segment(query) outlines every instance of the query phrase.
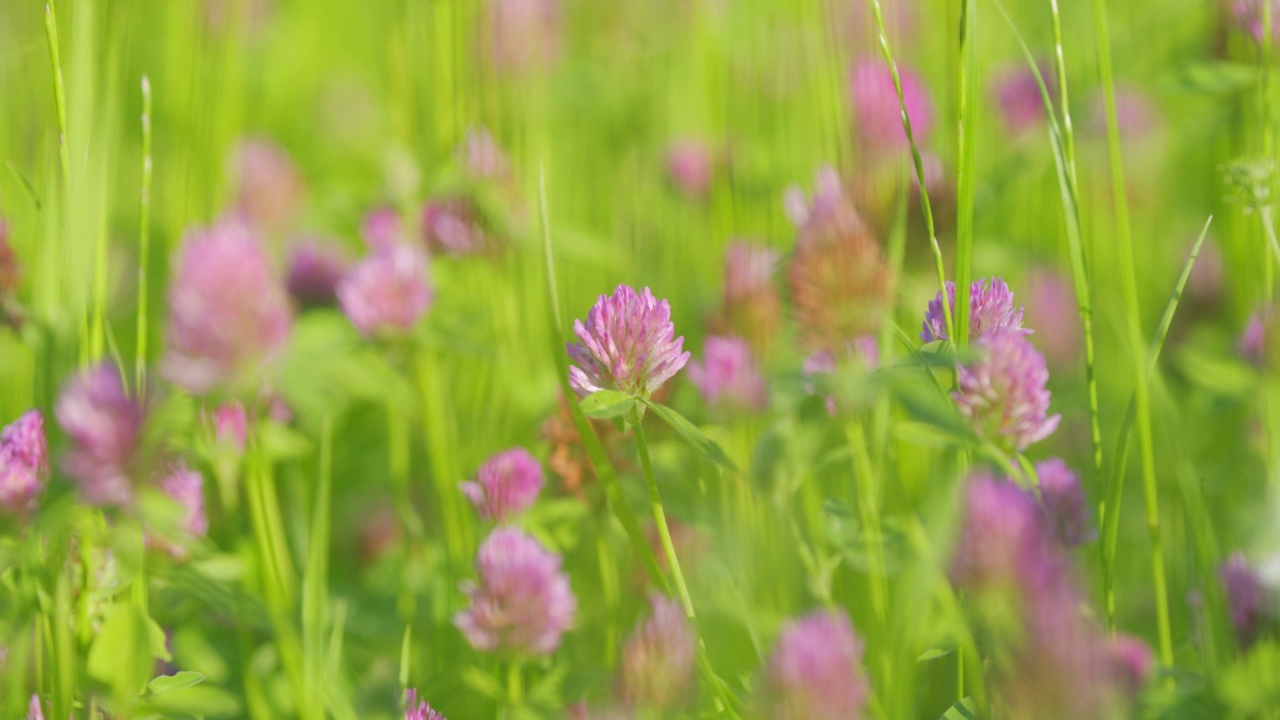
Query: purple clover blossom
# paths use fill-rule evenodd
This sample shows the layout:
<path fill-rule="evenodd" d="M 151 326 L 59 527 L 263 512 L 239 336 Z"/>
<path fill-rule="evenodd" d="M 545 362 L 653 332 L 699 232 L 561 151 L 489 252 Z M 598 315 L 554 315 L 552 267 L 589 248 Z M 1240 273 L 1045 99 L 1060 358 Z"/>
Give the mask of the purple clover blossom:
<path fill-rule="evenodd" d="M 336 286 L 347 270 L 348 258 L 335 246 L 322 241 L 306 240 L 294 244 L 289 251 L 288 266 L 285 286 L 289 294 L 300 307 L 322 307 L 336 304 Z"/>
<path fill-rule="evenodd" d="M 984 473 L 977 473 L 968 480 L 965 517 L 953 562 L 951 572 L 959 584 L 971 589 L 996 588 L 1010 585 L 1032 564 L 1037 563 L 1045 544 L 1041 513 L 1033 498 L 1015 484 Z"/>
<path fill-rule="evenodd" d="M 970 285 L 969 340 L 974 341 L 999 330 L 1011 329 L 1021 334 L 1030 334 L 1030 330 L 1022 328 L 1023 306 L 1014 307 L 1014 295 L 1006 283 L 999 277 L 975 280 Z M 920 336 L 924 343 L 949 339 L 940 291 L 929 304 Z M 953 323 L 956 319 L 955 306 L 955 284 L 948 280 L 946 287 Z"/>
<path fill-rule="evenodd" d="M 455 258 L 479 253 L 487 247 L 489 238 L 478 220 L 476 210 L 471 200 L 464 197 L 446 197 L 427 201 L 422 208 L 422 229 L 426 246 L 433 252 L 442 252 Z"/>
<path fill-rule="evenodd" d="M 389 251 L 398 245 L 406 242 L 406 238 L 402 220 L 396 210 L 390 207 L 379 207 L 368 212 L 363 218 L 360 229 L 361 236 L 369 250 L 375 253 Z"/>
<path fill-rule="evenodd" d="M 1265 39 L 1265 26 L 1263 16 L 1264 4 L 1270 4 L 1272 27 L 1272 43 L 1280 42 L 1280 5 L 1273 0 L 1234 0 L 1229 7 L 1232 21 L 1240 30 L 1249 34 L 1260 45 Z"/>
<path fill-rule="evenodd" d="M 49 466 L 43 416 L 36 410 L 29 410 L 0 432 L 0 508 L 9 512 L 21 512 L 31 507 L 36 497 L 42 492 L 49 473 Z"/>
<path fill-rule="evenodd" d="M 863 225 L 861 219 L 846 195 L 843 183 L 836 169 L 831 166 L 822 166 L 815 175 L 814 190 L 810 200 L 806 201 L 803 189 L 797 186 L 789 187 L 784 196 L 784 206 L 789 219 L 798 230 L 799 238 L 798 243 L 811 244 L 820 237 Z"/>
<path fill-rule="evenodd" d="M 567 352 L 575 365 L 569 368 L 569 382 L 575 393 L 582 397 L 607 389 L 647 398 L 688 363 L 690 353 L 682 351 L 683 337 L 675 338 L 668 300 L 657 301 L 647 286 L 639 293 L 629 286 L 619 285 L 611 296 L 600 295 L 588 315 L 586 323 L 575 321 L 574 330 L 582 344 L 567 344 Z"/>
<path fill-rule="evenodd" d="M 477 554 L 478 584 L 465 583 L 463 589 L 470 601 L 470 607 L 454 616 L 454 623 L 475 649 L 529 656 L 548 655 L 559 646 L 562 634 L 571 626 L 577 606 L 567 575 L 561 570 L 561 558 L 519 529 L 504 527 L 496 530 L 481 544 Z"/>
<path fill-rule="evenodd" d="M 360 333 L 367 336 L 410 331 L 432 302 L 432 292 L 427 282 L 427 259 L 423 253 L 410 245 L 400 244 L 386 251 L 372 253 L 354 267 L 338 285 L 336 291 L 342 310 Z"/>
<path fill-rule="evenodd" d="M 55 416 L 74 445 L 62 462 L 65 472 L 79 482 L 81 494 L 87 502 L 97 505 L 126 504 L 132 499 L 132 465 L 145 415 L 143 407 L 127 395 L 119 374 L 113 366 L 103 363 L 74 377 L 64 388 L 56 404 Z"/>
<path fill-rule="evenodd" d="M 42 705 L 38 694 L 33 693 L 29 702 L 28 709 L 27 720 L 45 720 Z"/>
<path fill-rule="evenodd" d="M 1042 507 L 1051 530 L 1063 547 L 1069 549 L 1090 540 L 1089 511 L 1083 487 L 1077 475 L 1060 459 L 1054 458 L 1036 464 L 1035 468 L 1038 479 Z"/>
<path fill-rule="evenodd" d="M 704 141 L 687 138 L 673 142 L 668 149 L 666 155 L 667 172 L 674 186 L 687 198 L 694 200 L 705 200 L 710 193 L 716 161 L 713 151 Z"/>
<path fill-rule="evenodd" d="M 242 142 L 235 152 L 233 172 L 237 182 L 237 210 L 239 217 L 256 228 L 269 231 L 278 231 L 289 225 L 301 209 L 306 191 L 303 177 L 285 150 L 271 140 L 263 138 L 251 138 Z"/>
<path fill-rule="evenodd" d="M 704 360 L 689 363 L 688 377 L 698 389 L 706 402 L 713 405 L 723 404 L 733 408 L 757 411 L 764 409 L 768 402 L 767 387 L 748 344 L 740 338 L 731 336 L 711 336 L 706 339 L 704 346 Z"/>
<path fill-rule="evenodd" d="M 1267 332 L 1270 312 L 1266 309 L 1255 312 L 1250 316 L 1238 342 L 1237 351 L 1243 359 L 1256 366 L 1260 366 L 1264 364 L 1266 358 L 1267 340 Z"/>
<path fill-rule="evenodd" d="M 258 372 L 282 350 L 291 328 L 290 307 L 283 288 L 276 280 L 264 250 L 246 225 L 225 222 L 211 228 L 192 231 L 185 239 L 168 299 L 170 312 L 167 350 L 161 368 L 166 378 L 189 392 L 201 395 L 220 386 L 236 386 Z"/>
<path fill-rule="evenodd" d="M 975 344 L 983 353 L 983 357 L 969 365 L 957 367 L 957 390 L 953 395 L 960 413 L 969 420 L 980 437 L 1007 445 L 1019 452 L 1052 434 L 1059 424 L 1060 415 L 1047 416 L 1051 394 L 1045 386 L 1048 379 L 1048 372 L 1044 358 L 1017 329 L 1001 329 L 978 338 Z"/>
<path fill-rule="evenodd" d="M 756 246 L 741 242 L 735 242 L 730 245 L 726 252 L 724 293 L 726 303 L 730 305 L 748 300 L 760 293 L 772 292 L 773 288 L 773 276 L 781 257 L 779 252 L 771 248 Z"/>
<path fill-rule="evenodd" d="M 766 672 L 765 716 L 773 720 L 856 720 L 862 716 L 869 690 L 861 665 L 864 647 L 846 616 L 831 611 L 819 610 L 787 625 L 767 663 Z"/>
<path fill-rule="evenodd" d="M 506 73 L 515 76 L 523 76 L 555 64 L 560 52 L 560 38 L 561 10 L 558 0 L 491 0 L 485 4 L 487 11 L 485 44 L 495 66 Z"/>
<path fill-rule="evenodd" d="M 680 604 L 671 598 L 655 595 L 650 598 L 653 614 L 634 631 L 627 641 L 622 658 L 621 692 L 624 702 L 633 707 L 642 707 L 654 710 L 669 710 L 679 707 L 689 695 L 695 679 L 695 647 L 696 639 Z"/>
<path fill-rule="evenodd" d="M 1265 598 L 1265 588 L 1259 575 L 1240 551 L 1231 554 L 1221 568 L 1220 572 L 1226 591 L 1231 620 L 1241 645 L 1248 646 L 1256 639 L 1263 621 Z"/>
<path fill-rule="evenodd" d="M 217 443 L 226 445 L 242 452 L 247 444 L 248 422 L 247 412 L 243 404 L 238 402 L 228 402 L 220 405 L 211 413 L 209 420 L 214 432 L 214 438 Z"/>
<path fill-rule="evenodd" d="M 490 133 L 483 127 L 474 127 L 467 130 L 462 147 L 462 159 L 467 172 L 479 179 L 497 182 L 503 182 L 509 179 L 511 174 L 510 164 L 505 154 Z"/>
<path fill-rule="evenodd" d="M 460 489 L 475 507 L 481 519 L 485 522 L 502 523 L 531 507 L 536 500 L 544 484 L 543 468 L 525 448 L 514 448 L 493 456 L 480 467 L 474 481 L 461 483 Z"/>
<path fill-rule="evenodd" d="M 904 152 L 910 147 L 902 122 L 901 107 L 889 68 L 880 60 L 868 57 L 856 61 L 851 69 L 849 86 L 855 125 L 860 143 L 868 150 L 886 154 Z M 900 65 L 899 72 L 906 109 L 916 143 L 920 145 L 930 132 L 933 121 L 933 108 L 926 86 L 914 72 Z"/>
<path fill-rule="evenodd" d="M 1017 135 L 1042 126 L 1045 122 L 1045 107 L 1035 73 L 1028 67 L 1020 65 L 1006 69 L 996 76 L 993 92 L 1006 128 Z M 1046 78 L 1046 87 L 1051 99 L 1056 98 L 1056 90 L 1045 67 L 1041 67 L 1041 75 Z"/>
<path fill-rule="evenodd" d="M 418 694 L 416 689 L 406 689 L 406 708 L 404 716 L 405 720 L 446 720 L 443 715 L 431 708 L 429 703 L 425 701 L 419 701 Z"/>
<path fill-rule="evenodd" d="M 182 507 L 183 515 L 180 526 L 183 531 L 195 537 L 203 537 L 208 532 L 208 520 L 205 510 L 205 501 L 203 493 L 204 482 L 201 473 L 192 470 L 184 463 L 180 461 L 170 465 L 164 477 L 158 482 L 162 491 Z"/>
<path fill-rule="evenodd" d="M 1074 290 L 1069 280 L 1057 271 L 1043 268 L 1032 271 L 1027 278 L 1026 285 L 1027 290 L 1026 303 L 1027 320 L 1039 330 L 1034 336 L 1034 342 L 1045 353 L 1047 362 L 1053 367 L 1068 367 L 1074 362 L 1079 362 L 1082 332 Z"/>
<path fill-rule="evenodd" d="M 1123 690 L 1131 697 L 1137 695 L 1152 675 L 1154 660 L 1150 647 L 1141 639 L 1131 635 L 1120 633 L 1110 640 L 1109 651 L 1112 667 L 1112 673 Z"/>

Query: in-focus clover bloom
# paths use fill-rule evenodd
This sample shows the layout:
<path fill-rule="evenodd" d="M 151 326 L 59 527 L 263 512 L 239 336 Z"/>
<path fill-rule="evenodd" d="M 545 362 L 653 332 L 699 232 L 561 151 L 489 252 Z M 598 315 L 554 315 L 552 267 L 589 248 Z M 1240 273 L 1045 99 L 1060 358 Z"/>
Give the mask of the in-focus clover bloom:
<path fill-rule="evenodd" d="M 389 250 L 371 253 L 348 273 L 338 285 L 336 291 L 342 310 L 361 334 L 371 336 L 389 332 L 406 332 L 412 329 L 432 302 L 432 292 L 427 281 L 427 260 L 423 253 L 410 245 L 399 244 Z"/>
<path fill-rule="evenodd" d="M 849 85 L 855 129 L 861 145 L 869 151 L 885 154 L 907 151 L 910 146 L 902 123 L 901 108 L 890 70 L 881 59 L 866 57 L 855 62 L 851 69 Z M 923 145 L 933 125 L 933 107 L 926 86 L 914 72 L 899 63 L 899 72 L 906 109 L 917 145 Z"/>
<path fill-rule="evenodd" d="M 969 340 L 975 341 L 997 331 L 1007 329 L 1023 334 L 1030 334 L 1031 330 L 1022 328 L 1023 306 L 1015 306 L 1013 292 L 1000 277 L 976 280 L 970 284 Z M 920 336 L 923 343 L 949 339 L 940 291 L 929 304 Z M 952 313 L 952 322 L 956 322 L 955 303 L 955 284 L 949 280 L 946 284 L 949 307 Z"/>
<path fill-rule="evenodd" d="M 764 694 L 765 716 L 771 720 L 856 720 L 862 717 L 869 690 L 861 665 L 864 647 L 845 614 L 826 610 L 819 610 L 788 624 L 767 663 Z"/>
<path fill-rule="evenodd" d="M 739 409 L 760 411 L 767 405 L 768 399 L 765 381 L 747 343 L 740 338 L 728 336 L 709 336 L 705 341 L 702 361 L 695 360 L 689 364 L 688 376 L 707 403 Z"/>
<path fill-rule="evenodd" d="M 127 504 L 133 497 L 132 466 L 145 414 L 142 406 L 127 394 L 117 370 L 111 364 L 103 363 L 82 373 L 68 382 L 57 401 L 55 412 L 57 420 L 72 441 L 72 448 L 63 461 L 64 471 L 78 482 L 81 495 L 87 502 L 98 505 Z"/>
<path fill-rule="evenodd" d="M 584 397 L 600 390 L 614 390 L 635 396 L 647 398 L 688 363 L 690 353 L 682 351 L 683 337 L 675 337 L 669 303 L 665 300 L 657 301 L 647 286 L 640 293 L 625 285 L 619 285 L 611 296 L 601 295 L 587 316 L 587 322 L 575 321 L 574 330 L 581 344 L 568 344 L 567 351 L 575 365 L 569 368 L 569 382 L 575 393 Z"/>
<path fill-rule="evenodd" d="M 443 715 L 431 708 L 428 702 L 418 700 L 418 694 L 416 689 L 406 689 L 406 701 L 405 720 L 446 720 Z"/>
<path fill-rule="evenodd" d="M 627 640 L 621 664 L 621 692 L 624 703 L 632 707 L 641 707 L 653 710 L 668 710 L 680 707 L 690 694 L 695 678 L 695 636 L 679 603 L 672 599 L 654 594 L 651 598 L 652 615 L 639 626 Z"/>
<path fill-rule="evenodd" d="M 470 601 L 470 607 L 454 616 L 454 623 L 475 649 L 526 656 L 540 656 L 550 654 L 560 645 L 562 634 L 571 626 L 577 606 L 568 577 L 561 569 L 561 558 L 519 529 L 505 527 L 495 530 L 481 545 L 477 554 L 478 583 L 465 583 L 463 589 Z"/>
<path fill-rule="evenodd" d="M 37 410 L 29 410 L 0 432 L 0 509 L 9 512 L 20 512 L 30 508 L 37 496 L 42 492 L 49 473 L 49 467 L 43 417 Z"/>
<path fill-rule="evenodd" d="M 235 387 L 254 378 L 281 351 L 287 339 L 292 321 L 288 299 L 255 235 L 244 224 L 224 222 L 213 227 L 190 232 L 185 240 L 167 297 L 170 311 L 166 353 L 160 368 L 167 379 L 190 392 L 200 395 L 220 387 Z"/>
<path fill-rule="evenodd" d="M 977 361 L 957 368 L 957 390 L 953 395 L 961 415 L 969 420 L 981 438 L 1020 451 L 1052 434 L 1060 421 L 1060 415 L 1048 415 L 1050 393 L 1046 387 L 1048 372 L 1044 358 L 1017 329 L 1001 329 L 978 338 L 974 346 L 983 354 Z"/>
<path fill-rule="evenodd" d="M 309 240 L 296 243 L 290 248 L 286 280 L 286 288 L 289 294 L 300 307 L 322 307 L 336 304 L 336 286 L 347 270 L 348 258 L 335 246 L 321 241 Z"/>
<path fill-rule="evenodd" d="M 461 490 L 474 506 L 483 521 L 501 523 L 526 510 L 534 504 L 544 484 L 543 468 L 525 448 L 514 448 L 492 456 L 478 470 L 474 481 L 465 482 L 460 485 Z"/>
<path fill-rule="evenodd" d="M 1035 468 L 1038 479 L 1041 502 L 1051 532 L 1064 548 L 1071 548 L 1090 540 L 1089 510 L 1083 487 L 1077 475 L 1061 459 L 1053 458 L 1036 464 Z"/>

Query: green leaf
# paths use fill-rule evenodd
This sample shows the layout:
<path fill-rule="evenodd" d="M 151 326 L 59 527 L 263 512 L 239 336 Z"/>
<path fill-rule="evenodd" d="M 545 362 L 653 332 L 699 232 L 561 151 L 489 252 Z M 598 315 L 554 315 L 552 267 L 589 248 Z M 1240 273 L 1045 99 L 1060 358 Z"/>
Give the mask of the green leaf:
<path fill-rule="evenodd" d="M 648 407 L 708 460 L 725 468 L 737 472 L 737 467 L 720 446 L 708 437 L 688 420 L 671 408 L 657 403 L 645 403 Z"/>
<path fill-rule="evenodd" d="M 205 680 L 205 675 L 192 671 L 180 671 L 173 675 L 157 677 L 148 682 L 144 697 L 149 699 L 195 686 L 199 684 Z"/>
<path fill-rule="evenodd" d="M 580 402 L 580 407 L 586 416 L 596 419 L 608 419 L 623 416 L 631 410 L 635 402 L 635 398 L 624 393 L 610 390 L 602 390 L 591 394 Z"/>
<path fill-rule="evenodd" d="M 948 647 L 941 647 L 928 649 L 916 658 L 918 663 L 926 662 L 947 656 L 955 650 L 955 645 Z"/>
<path fill-rule="evenodd" d="M 1237 62 L 1217 60 L 1198 60 L 1184 63 L 1173 69 L 1160 79 L 1159 83 L 1171 90 L 1176 91 L 1208 95 L 1229 95 L 1238 93 L 1255 85 L 1260 76 L 1256 65 Z"/>
<path fill-rule="evenodd" d="M 965 697 L 950 708 L 940 717 L 940 720 L 975 720 L 979 717 L 977 705 L 971 697 Z"/>

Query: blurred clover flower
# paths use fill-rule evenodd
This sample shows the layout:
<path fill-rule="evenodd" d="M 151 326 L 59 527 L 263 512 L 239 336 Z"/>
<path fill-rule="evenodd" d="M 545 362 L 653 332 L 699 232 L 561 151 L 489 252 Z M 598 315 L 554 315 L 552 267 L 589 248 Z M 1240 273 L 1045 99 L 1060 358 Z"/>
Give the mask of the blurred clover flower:
<path fill-rule="evenodd" d="M 1069 549 L 1088 541 L 1092 537 L 1089 522 L 1089 511 L 1083 487 L 1078 476 L 1061 459 L 1053 458 L 1036 464 L 1035 469 L 1039 483 L 1038 487 L 1042 506 L 1052 534 L 1063 547 Z"/>
<path fill-rule="evenodd" d="M 275 233 L 288 228 L 300 212 L 305 199 L 306 189 L 302 175 L 286 152 L 271 140 L 259 137 L 245 139 L 235 150 L 232 173 L 237 187 L 237 214 L 240 219 L 261 231 Z"/>
<path fill-rule="evenodd" d="M 336 245 L 317 240 L 304 240 L 293 244 L 290 248 L 286 281 L 286 289 L 297 305 L 303 308 L 331 306 L 337 304 L 336 287 L 347 270 L 347 257 Z"/>
<path fill-rule="evenodd" d="M 868 152 L 884 155 L 906 152 L 910 147 L 902 120 L 900 103 L 890 70 L 883 61 L 869 56 L 855 61 L 850 72 L 849 88 L 856 133 L 860 145 Z M 933 124 L 933 107 L 926 86 L 913 71 L 899 64 L 899 73 L 906 110 L 917 145 L 921 145 L 930 132 Z"/>
<path fill-rule="evenodd" d="M 233 391 L 251 389 L 260 381 L 264 367 L 281 352 L 293 323 L 284 289 L 275 277 L 262 246 L 248 226 L 233 222 L 224 222 L 210 228 L 193 231 L 185 238 L 168 296 L 170 314 L 166 351 L 160 370 L 171 382 L 196 395 L 217 389 Z"/>
<path fill-rule="evenodd" d="M 33 693 L 28 704 L 28 713 L 25 720 L 45 720 L 42 705 L 38 694 Z"/>
<path fill-rule="evenodd" d="M 637 628 L 628 639 L 623 652 L 621 672 L 621 695 L 628 706 L 645 708 L 655 711 L 667 711 L 677 709 L 688 699 L 695 680 L 695 650 L 696 638 L 678 601 L 656 594 L 650 597 L 652 615 Z"/>
<path fill-rule="evenodd" d="M 497 69 L 513 76 L 522 76 L 546 69 L 555 63 L 560 54 L 561 10 L 558 0 L 488 0 L 485 4 L 486 15 L 484 43 L 488 54 Z"/>
<path fill-rule="evenodd" d="M 456 257 L 478 254 L 485 250 L 490 244 L 488 235 L 480 221 L 479 215 L 472 200 L 461 195 L 431 199 L 424 203 L 422 211 L 422 230 L 426 246 L 431 252 L 439 252 Z"/>
<path fill-rule="evenodd" d="M 1136 86 L 1116 85 L 1115 93 L 1116 117 L 1119 135 L 1122 140 L 1133 142 L 1141 141 L 1151 137 L 1158 126 L 1158 111 L 1147 93 Z M 1107 129 L 1107 111 L 1104 94 L 1097 90 L 1092 97 L 1089 119 L 1090 129 L 1097 135 L 1105 136 Z"/>
<path fill-rule="evenodd" d="M 782 301 L 773 278 L 780 260 L 780 253 L 774 249 L 738 241 L 730 244 L 725 255 L 723 301 L 718 314 L 710 320 L 709 327 L 714 334 L 740 336 L 758 353 L 766 353 L 779 331 L 782 320 Z"/>
<path fill-rule="evenodd" d="M 443 715 L 431 708 L 429 703 L 425 701 L 419 701 L 418 694 L 416 689 L 406 689 L 406 701 L 405 720 L 446 720 Z"/>
<path fill-rule="evenodd" d="M 1249 562 L 1242 552 L 1236 551 L 1231 554 L 1221 568 L 1220 572 L 1226 591 L 1231 620 L 1240 644 L 1247 647 L 1257 639 L 1264 625 L 1266 613 L 1267 593 L 1260 574 Z"/>
<path fill-rule="evenodd" d="M 561 571 L 561 558 L 543 547 L 534 539 L 519 529 L 503 527 L 496 530 L 481 544 L 477 554 L 478 584 L 467 583 L 462 587 L 470 601 L 470 607 L 454 616 L 454 622 L 474 649 L 528 656 L 549 655 L 559 646 L 562 634 L 571 626 L 576 610 L 576 600 L 571 589 L 568 576 Z"/>
<path fill-rule="evenodd" d="M 387 333 L 401 333 L 410 331 L 432 302 L 432 292 L 427 281 L 427 259 L 421 251 L 407 244 L 398 244 L 384 251 L 374 251 L 357 264 L 338 284 L 336 292 L 342 310 L 359 332 L 367 337 Z"/>
<path fill-rule="evenodd" d="M 875 370 L 879 365 L 879 344 L 874 336 L 867 335 L 855 338 L 844 346 L 838 354 L 823 349 L 812 353 L 805 358 L 802 367 L 802 375 L 809 380 L 804 385 L 805 393 L 812 394 L 820 394 L 820 387 L 830 388 L 835 375 L 842 365 L 846 367 L 855 367 L 865 371 Z M 835 416 L 841 407 L 835 395 L 821 392 L 827 412 L 831 416 Z"/>
<path fill-rule="evenodd" d="M 1060 421 L 1060 415 L 1047 416 L 1051 394 L 1045 386 L 1048 378 L 1044 357 L 1033 347 L 1020 330 L 1003 328 L 979 337 L 974 345 L 983 353 L 977 361 L 957 367 L 957 390 L 953 395 L 961 415 L 969 420 L 980 437 L 1019 452 L 1052 434 Z"/>
<path fill-rule="evenodd" d="M 478 469 L 475 480 L 460 484 L 460 489 L 476 509 L 481 521 L 502 523 L 533 506 L 544 484 L 544 479 L 541 465 L 526 449 L 517 447 L 492 456 Z"/>
<path fill-rule="evenodd" d="M 1026 312 L 1028 324 L 1033 325 L 1038 329 L 1032 340 L 1045 354 L 1047 363 L 1056 368 L 1069 367 L 1081 358 L 1082 328 L 1073 286 L 1068 278 L 1056 271 L 1048 269 L 1038 269 L 1031 272 L 1025 283 L 1027 290 Z"/>
<path fill-rule="evenodd" d="M 162 491 L 182 507 L 183 515 L 180 526 L 183 531 L 195 537 L 202 537 L 208 532 L 208 526 L 203 489 L 204 484 L 202 475 L 198 472 L 191 470 L 184 462 L 178 461 L 169 466 L 164 476 L 160 479 L 159 484 Z"/>
<path fill-rule="evenodd" d="M 20 328 L 22 321 L 22 314 L 17 299 L 17 294 L 22 278 L 22 269 L 15 252 L 9 242 L 9 224 L 0 217 L 0 326 L 7 325 L 16 330 Z"/>
<path fill-rule="evenodd" d="M 767 664 L 764 682 L 764 716 L 773 720 L 856 720 L 862 716 L 869 692 L 868 684 L 861 666 L 864 647 L 846 616 L 829 610 L 820 610 L 787 624 Z"/>
<path fill-rule="evenodd" d="M 121 505 L 129 503 L 133 496 L 132 478 L 139 439 L 145 416 L 144 408 L 127 394 L 117 370 L 111 364 L 103 363 L 80 374 L 68 382 L 57 401 L 55 412 L 57 420 L 72 441 L 72 448 L 63 461 L 64 471 L 78 482 L 81 495 L 87 502 L 97 505 Z"/>
<path fill-rule="evenodd" d="M 739 410 L 759 411 L 764 409 L 768 402 L 766 385 L 749 346 L 740 338 L 729 336 L 710 336 L 705 339 L 703 360 L 690 362 L 688 371 L 689 377 L 707 403 Z"/>
<path fill-rule="evenodd" d="M 1150 652 L 1135 637 L 1113 642 L 1081 609 L 1084 600 L 1077 589 L 1062 546 L 1055 539 L 1056 529 L 1031 494 L 1012 483 L 981 472 L 968 479 L 965 511 L 951 571 L 956 583 L 966 591 L 985 631 L 994 686 L 1013 717 L 1046 718 L 1119 717 L 1149 676 Z"/>
<path fill-rule="evenodd" d="M 511 175 L 510 163 L 506 155 L 487 129 L 480 127 L 471 127 L 466 132 L 461 149 L 463 164 L 468 173 L 477 179 L 502 183 L 510 181 Z"/>
<path fill-rule="evenodd" d="M 239 451 L 243 451 L 247 445 L 248 429 L 248 416 L 244 405 L 239 402 L 227 402 L 220 405 L 209 415 L 208 420 L 212 428 L 215 442 Z"/>
<path fill-rule="evenodd" d="M 999 330 L 1011 329 L 1019 334 L 1030 334 L 1031 330 L 1022 328 L 1023 306 L 1014 307 L 1014 295 L 1006 283 L 998 277 L 973 280 L 970 286 L 969 340 L 976 341 Z M 920 337 L 924 343 L 949 339 L 946 328 L 941 291 L 929 303 Z M 955 316 L 955 282 L 947 281 L 946 286 L 948 302 L 954 320 Z"/>
<path fill-rule="evenodd" d="M 1270 311 L 1265 308 L 1254 312 L 1250 316 L 1238 342 L 1237 349 L 1241 357 L 1248 362 L 1256 366 L 1261 366 L 1265 363 L 1267 346 L 1267 327 L 1269 323 Z"/>
<path fill-rule="evenodd" d="M 671 143 L 666 152 L 666 165 L 668 175 L 674 187 L 686 198 L 692 200 L 706 200 L 710 192 L 717 160 L 714 150 L 704 141 L 693 138 L 682 138 Z"/>
<path fill-rule="evenodd" d="M 841 352 L 857 338 L 874 336 L 878 332 L 889 302 L 890 273 L 884 262 L 879 244 L 846 195 L 841 179 L 832 167 L 824 167 L 818 171 L 811 201 L 806 203 L 802 192 L 795 188 L 788 191 L 785 200 L 788 214 L 797 228 L 796 248 L 788 270 L 793 312 L 799 327 L 802 342 L 809 351 Z"/>
<path fill-rule="evenodd" d="M 376 252 L 389 251 L 399 244 L 407 241 L 402 219 L 397 211 L 390 207 L 380 207 L 369 211 L 363 218 L 360 229 L 361 236 L 369 250 Z"/>
<path fill-rule="evenodd" d="M 619 285 L 611 296 L 600 295 L 588 314 L 586 323 L 575 321 L 574 330 L 581 343 L 567 345 L 567 352 L 575 364 L 569 368 L 569 382 L 574 392 L 584 397 L 600 390 L 614 390 L 645 399 L 688 363 L 690 353 L 682 351 L 683 337 L 675 338 L 668 300 L 657 301 L 647 286 L 640 293 L 625 285 Z"/>
<path fill-rule="evenodd" d="M 1273 0 L 1234 0 L 1230 5 L 1230 15 L 1232 21 L 1238 29 L 1249 34 L 1259 44 L 1263 43 L 1266 28 L 1264 22 L 1263 12 L 1266 4 L 1270 4 L 1271 24 L 1271 31 L 1273 48 L 1280 43 L 1280 5 Z"/>
<path fill-rule="evenodd" d="M 993 78 L 992 93 L 997 103 L 1005 126 L 1011 133 L 1020 134 L 1039 128 L 1044 125 L 1046 117 L 1044 103 L 1035 74 L 1030 68 L 1023 65 L 1009 67 L 997 73 Z M 1056 102 L 1056 86 L 1047 67 L 1040 65 L 1041 75 L 1046 84 L 1045 88 L 1051 100 Z"/>
<path fill-rule="evenodd" d="M 0 432 L 0 508 L 13 514 L 29 509 L 43 489 L 49 474 L 49 466 L 43 416 L 36 410 L 29 410 Z"/>

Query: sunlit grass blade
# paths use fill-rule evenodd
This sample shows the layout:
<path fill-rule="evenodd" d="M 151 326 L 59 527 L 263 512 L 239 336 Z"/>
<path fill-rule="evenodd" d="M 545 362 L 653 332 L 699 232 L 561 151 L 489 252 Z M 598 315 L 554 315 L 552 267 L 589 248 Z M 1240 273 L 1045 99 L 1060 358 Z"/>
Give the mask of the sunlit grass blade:
<path fill-rule="evenodd" d="M 152 104 L 151 85 L 148 77 L 143 75 L 140 83 L 143 109 L 141 118 L 142 158 L 142 172 L 139 201 L 139 251 L 138 290 L 136 316 L 136 336 L 135 379 L 137 391 L 140 396 L 145 392 L 146 370 L 148 346 L 148 306 L 150 238 L 150 203 L 153 168 L 152 155 L 152 131 L 151 126 Z"/>

